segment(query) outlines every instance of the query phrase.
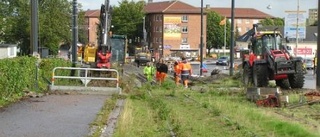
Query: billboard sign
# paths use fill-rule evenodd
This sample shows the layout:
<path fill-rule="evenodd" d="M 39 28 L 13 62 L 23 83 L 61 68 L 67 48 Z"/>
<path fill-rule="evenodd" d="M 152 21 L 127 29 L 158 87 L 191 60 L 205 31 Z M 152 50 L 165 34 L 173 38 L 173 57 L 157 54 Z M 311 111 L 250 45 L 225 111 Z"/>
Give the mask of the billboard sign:
<path fill-rule="evenodd" d="M 285 23 L 284 32 L 284 36 L 290 38 L 294 38 L 294 40 L 297 36 L 296 34 L 297 26 L 297 22 L 298 24 L 298 38 L 301 39 L 305 39 L 306 37 L 306 17 L 304 15 L 305 11 L 298 11 L 300 12 L 294 11 L 286 11 Z M 297 21 L 298 19 L 298 23 Z M 297 14 L 298 13 L 300 14 Z"/>
<path fill-rule="evenodd" d="M 173 39 L 177 40 L 176 39 L 180 40 L 181 38 L 181 17 L 164 17 L 164 38 L 168 40 L 168 39 L 173 40 Z"/>

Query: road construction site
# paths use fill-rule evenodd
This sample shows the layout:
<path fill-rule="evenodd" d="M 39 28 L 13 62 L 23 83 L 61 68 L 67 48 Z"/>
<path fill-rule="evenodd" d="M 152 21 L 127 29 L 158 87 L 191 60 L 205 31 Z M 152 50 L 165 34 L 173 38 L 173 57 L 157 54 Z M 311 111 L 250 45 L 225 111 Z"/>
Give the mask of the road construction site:
<path fill-rule="evenodd" d="M 32 137 L 39 136 L 58 136 L 62 137 L 66 136 L 92 136 L 95 131 L 100 128 L 94 126 L 93 121 L 97 118 L 106 101 L 110 99 L 112 94 L 121 94 L 127 96 L 131 94 L 135 94 L 134 91 L 146 85 L 144 76 L 142 74 L 142 67 L 138 68 L 132 64 L 127 64 L 123 66 L 123 71 L 119 71 L 120 86 L 114 90 L 113 85 L 102 90 L 101 84 L 91 84 L 88 82 L 87 86 L 100 86 L 87 88 L 82 86 L 85 84 L 75 85 L 81 87 L 76 89 L 75 86 L 65 87 L 60 90 L 55 89 L 44 94 L 37 94 L 26 91 L 26 97 L 20 101 L 9 106 L 1 109 L 1 121 L 0 136 L 28 136 Z M 237 95 L 244 96 L 243 101 L 251 102 L 260 109 L 264 109 L 270 110 L 280 116 L 289 119 L 301 122 L 311 126 L 318 127 L 315 123 L 305 119 L 302 117 L 314 119 L 317 122 L 318 116 L 314 108 L 318 106 L 318 97 L 314 90 L 306 89 L 296 91 L 287 90 L 283 90 L 273 87 L 268 90 L 260 89 L 251 89 L 250 93 L 242 87 L 236 84 L 233 86 L 227 86 L 221 83 L 221 80 L 229 77 L 228 72 L 224 66 L 210 65 L 220 70 L 218 74 L 201 77 L 191 77 L 190 87 L 186 92 L 182 92 L 181 96 L 197 104 L 204 105 L 202 101 L 194 98 L 192 94 L 205 94 L 213 92 L 228 94 L 232 96 Z M 110 106 L 114 111 L 109 113 L 108 118 L 104 123 L 104 127 L 102 127 L 100 136 L 110 136 L 115 133 L 118 134 L 116 128 L 120 119 L 123 119 L 123 110 L 126 103 L 120 98 L 115 106 Z M 270 103 L 268 99 L 269 95 L 281 95 L 279 102 L 281 106 Z M 154 93 L 158 85 L 154 84 L 146 92 L 148 96 L 156 97 L 160 95 Z M 169 87 L 170 91 L 177 90 L 176 96 L 180 96 L 179 89 Z M 179 132 L 172 129 L 170 135 L 179 135 Z M 310 113 L 306 116 L 302 116 L 302 109 Z M 63 77 L 57 76 L 54 83 L 58 85 L 58 79 Z M 287 111 L 279 111 L 279 107 L 287 109 Z M 82 82 L 87 79 L 79 78 Z M 172 81 L 171 80 L 169 75 L 168 81 Z M 292 113 L 294 116 L 288 116 Z M 309 74 L 311 79 L 313 76 Z M 260 99 L 260 105 L 258 102 Z M 230 116 L 228 119 L 232 119 Z"/>

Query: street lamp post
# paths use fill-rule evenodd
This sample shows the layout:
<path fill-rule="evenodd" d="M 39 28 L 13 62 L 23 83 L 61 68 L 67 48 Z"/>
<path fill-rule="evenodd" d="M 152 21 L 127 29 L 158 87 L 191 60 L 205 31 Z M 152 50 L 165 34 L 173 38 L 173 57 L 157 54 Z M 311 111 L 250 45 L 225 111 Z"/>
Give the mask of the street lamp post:
<path fill-rule="evenodd" d="M 201 28 L 200 43 L 200 76 L 202 76 L 202 72 L 203 62 L 203 0 L 201 0 Z"/>
<path fill-rule="evenodd" d="M 297 0 L 297 13 L 296 18 L 297 16 L 296 25 L 296 45 L 295 52 L 295 56 L 297 56 L 298 46 L 299 33 L 298 29 L 299 31 L 299 12 L 300 0 Z"/>
<path fill-rule="evenodd" d="M 234 60 L 234 12 L 235 4 L 235 0 L 232 0 L 231 11 L 231 38 L 230 53 L 230 72 L 229 70 L 230 76 L 233 76 L 233 72 Z"/>

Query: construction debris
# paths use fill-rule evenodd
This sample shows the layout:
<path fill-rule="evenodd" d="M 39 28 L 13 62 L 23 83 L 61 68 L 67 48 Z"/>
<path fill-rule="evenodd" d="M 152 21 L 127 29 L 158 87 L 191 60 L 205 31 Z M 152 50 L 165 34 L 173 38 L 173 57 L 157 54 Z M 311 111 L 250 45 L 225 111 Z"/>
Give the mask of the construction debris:
<path fill-rule="evenodd" d="M 257 106 L 272 107 L 281 107 L 282 104 L 286 105 L 289 101 L 288 96 L 281 96 L 281 90 L 278 88 L 272 88 L 263 87 L 259 88 L 247 88 L 247 94 L 246 92 L 247 99 L 251 101 L 256 103 Z"/>

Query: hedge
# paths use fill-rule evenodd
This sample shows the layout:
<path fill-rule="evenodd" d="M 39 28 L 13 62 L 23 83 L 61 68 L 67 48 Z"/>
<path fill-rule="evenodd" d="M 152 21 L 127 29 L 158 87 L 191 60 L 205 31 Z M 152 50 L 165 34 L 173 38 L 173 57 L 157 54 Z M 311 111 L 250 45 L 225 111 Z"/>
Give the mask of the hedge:
<path fill-rule="evenodd" d="M 38 59 L 34 57 L 23 56 L 23 57 L 10 58 L 2 59 L 0 61 L 0 107 L 9 102 L 15 101 L 16 99 L 20 99 L 24 94 L 24 90 L 39 92 L 45 92 L 47 89 L 49 83 L 48 83 L 51 78 L 52 73 L 52 69 L 57 66 L 71 66 L 71 62 L 58 58 L 41 59 L 39 63 L 39 68 L 37 72 Z M 38 73 L 38 80 L 36 80 L 36 73 Z"/>

